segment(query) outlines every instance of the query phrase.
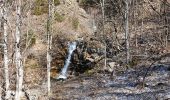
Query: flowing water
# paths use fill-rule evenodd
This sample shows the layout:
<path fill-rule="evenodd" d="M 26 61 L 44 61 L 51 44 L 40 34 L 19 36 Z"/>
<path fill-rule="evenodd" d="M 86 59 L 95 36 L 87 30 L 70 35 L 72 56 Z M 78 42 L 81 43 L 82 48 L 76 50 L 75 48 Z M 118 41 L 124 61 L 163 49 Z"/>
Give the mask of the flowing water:
<path fill-rule="evenodd" d="M 68 58 L 67 58 L 64 66 L 61 72 L 61 73 L 57 79 L 66 79 L 67 77 L 67 72 L 69 64 L 70 64 L 71 56 L 73 52 L 76 48 L 76 44 L 77 46 L 76 42 L 71 42 L 73 43 L 69 43 L 68 56 Z"/>

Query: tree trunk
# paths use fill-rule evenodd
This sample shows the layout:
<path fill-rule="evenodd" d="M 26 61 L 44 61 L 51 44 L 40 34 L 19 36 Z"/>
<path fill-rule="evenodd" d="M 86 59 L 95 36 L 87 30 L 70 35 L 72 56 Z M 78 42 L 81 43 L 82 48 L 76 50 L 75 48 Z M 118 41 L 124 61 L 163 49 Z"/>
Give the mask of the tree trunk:
<path fill-rule="evenodd" d="M 48 94 L 49 96 L 51 85 L 50 81 L 50 77 L 51 63 L 51 59 L 52 59 L 50 54 L 52 39 L 52 35 L 51 37 L 52 29 L 52 22 L 54 10 L 54 0 L 48 0 L 49 9 L 48 13 L 47 28 L 47 44 L 48 42 L 47 47 L 47 86 L 48 84 L 47 88 Z"/>
<path fill-rule="evenodd" d="M 3 31 L 3 40 L 4 44 L 3 42 L 4 51 L 4 55 L 3 53 L 4 57 L 3 63 L 4 65 L 5 79 L 5 99 L 9 99 L 9 95 L 10 97 L 9 92 L 9 84 L 10 86 L 9 79 L 9 73 L 8 64 L 9 66 L 8 60 L 9 62 L 8 55 L 8 36 L 7 29 L 8 31 L 7 20 L 7 4 L 5 3 L 8 3 L 4 1 L 6 0 L 3 0 L 3 5 L 2 18 L 3 22 L 2 20 L 2 25 L 3 29 L 2 27 Z"/>
<path fill-rule="evenodd" d="M 136 54 L 140 53 L 137 51 L 139 50 L 138 45 L 138 40 L 137 37 L 138 39 L 137 35 L 138 37 L 137 30 L 138 17 L 138 13 L 137 15 L 138 11 L 138 2 L 135 0 L 134 1 L 134 7 L 135 5 L 134 10 L 134 26 L 135 36 L 135 40 Z"/>
<path fill-rule="evenodd" d="M 129 18 L 128 19 L 129 11 L 129 1 L 127 0 L 125 1 L 126 5 L 125 16 L 125 34 L 126 48 L 126 63 L 128 64 L 130 59 L 129 46 L 129 20 L 128 22 Z"/>
<path fill-rule="evenodd" d="M 104 37 L 105 31 L 105 25 L 104 27 L 105 23 L 105 9 L 104 11 L 105 5 L 105 0 L 100 0 L 101 7 L 102 11 L 102 24 L 103 28 L 102 31 L 103 29 L 102 33 L 103 37 Z M 104 66 L 104 70 L 108 69 L 107 68 L 107 53 L 106 48 L 107 50 L 107 45 L 105 41 L 105 39 L 107 38 L 103 38 L 104 41 L 103 42 L 105 47 L 105 51 L 104 56 L 105 54 Z"/>
<path fill-rule="evenodd" d="M 16 3 L 17 3 L 16 10 L 16 26 L 15 41 L 15 63 L 17 71 L 17 76 L 16 89 L 15 100 L 20 100 L 21 93 L 23 81 L 23 67 L 21 59 L 20 47 L 20 43 L 21 27 L 21 0 L 17 0 Z"/>
<path fill-rule="evenodd" d="M 28 12 L 26 14 L 27 18 L 26 23 L 26 38 L 25 47 L 22 53 L 23 61 L 23 66 L 25 66 L 25 63 L 27 58 L 27 54 L 26 53 L 31 43 L 31 42 L 33 35 L 33 33 L 30 37 L 30 33 L 29 35 L 31 29 L 33 28 L 30 26 L 31 19 L 30 21 L 31 13 L 31 5 L 32 1 L 30 0 L 31 1 L 27 1 L 28 7 L 29 5 Z"/>
<path fill-rule="evenodd" d="M 164 22 L 164 30 L 165 34 L 164 32 L 165 36 L 165 47 L 169 46 L 168 45 L 168 20 L 167 16 L 168 14 L 167 10 L 168 8 L 166 4 L 167 3 L 169 2 L 166 0 L 164 0 L 163 3 L 163 13 L 164 17 L 163 15 L 164 19 L 163 18 Z"/>
<path fill-rule="evenodd" d="M 2 100 L 2 84 L 0 84 L 0 100 Z M 3 9 L 0 9 L 0 19 L 2 19 L 3 13 Z M 1 29 L 3 29 L 2 24 L 2 20 L 0 23 Z M 3 7 L 1 6 L 0 6 L 1 8 Z"/>

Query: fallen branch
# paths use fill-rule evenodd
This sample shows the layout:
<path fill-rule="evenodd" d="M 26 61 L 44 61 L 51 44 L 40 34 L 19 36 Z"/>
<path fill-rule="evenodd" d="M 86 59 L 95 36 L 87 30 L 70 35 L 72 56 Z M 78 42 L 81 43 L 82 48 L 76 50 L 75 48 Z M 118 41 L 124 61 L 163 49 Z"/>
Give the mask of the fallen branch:
<path fill-rule="evenodd" d="M 153 65 L 163 59 L 163 58 L 170 57 L 170 53 L 166 53 L 168 54 L 164 54 L 160 56 L 156 57 L 149 57 L 148 61 L 149 59 L 153 60 L 153 61 L 148 68 L 145 74 L 144 75 L 142 83 L 142 85 L 144 88 L 146 76 L 148 75 L 149 71 L 153 71 L 151 69 Z"/>

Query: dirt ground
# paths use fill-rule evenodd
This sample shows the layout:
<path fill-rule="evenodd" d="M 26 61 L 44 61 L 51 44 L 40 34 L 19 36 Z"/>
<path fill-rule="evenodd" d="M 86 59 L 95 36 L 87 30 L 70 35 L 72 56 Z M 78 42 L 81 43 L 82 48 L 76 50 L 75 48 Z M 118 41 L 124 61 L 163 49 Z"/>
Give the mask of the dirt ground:
<path fill-rule="evenodd" d="M 137 70 L 129 70 L 123 73 L 115 73 L 114 78 L 112 77 L 111 79 L 110 74 L 105 74 L 97 73 L 90 76 L 84 75 L 78 77 L 73 79 L 69 79 L 63 82 L 59 82 L 55 80 L 52 81 L 52 93 L 51 100 L 164 100 L 168 98 L 170 98 L 170 64 L 166 65 L 160 65 L 153 66 L 151 70 L 146 77 L 144 84 L 143 86 L 140 81 L 142 81 L 143 77 L 143 76 L 146 72 L 147 68 L 141 68 Z"/>

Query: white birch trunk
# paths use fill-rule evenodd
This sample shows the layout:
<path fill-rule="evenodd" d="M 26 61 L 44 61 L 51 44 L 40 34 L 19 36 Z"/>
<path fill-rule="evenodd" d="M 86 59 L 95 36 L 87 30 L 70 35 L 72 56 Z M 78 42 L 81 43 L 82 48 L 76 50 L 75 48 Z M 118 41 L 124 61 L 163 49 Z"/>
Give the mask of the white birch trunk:
<path fill-rule="evenodd" d="M 52 31 L 52 22 L 54 10 L 54 0 L 48 0 L 49 6 L 48 16 L 47 25 L 47 44 L 48 42 L 47 47 L 47 91 L 49 96 L 51 89 L 50 75 L 51 65 L 51 59 L 52 59 L 50 54 L 52 39 L 51 33 Z"/>
<path fill-rule="evenodd" d="M 21 27 L 21 0 L 17 0 L 16 3 L 17 1 L 16 12 L 16 20 L 17 18 L 16 22 L 16 26 L 15 41 L 15 61 L 17 72 L 17 76 L 16 89 L 15 100 L 20 100 L 21 93 L 23 80 L 23 68 L 21 58 L 20 45 L 19 41 L 20 43 L 20 39 L 21 29 L 20 31 Z"/>
<path fill-rule="evenodd" d="M 3 6 L 4 5 L 0 5 L 0 19 L 2 19 L 3 15 L 3 8 L 2 10 Z M 3 88 L 2 90 L 2 84 L 0 84 L 0 100 L 2 100 L 2 92 Z M 1 26 L 2 26 L 3 22 L 1 20 L 0 25 Z M 0 28 L 4 29 L 3 28 L 3 27 Z"/>
<path fill-rule="evenodd" d="M 3 28 L 3 40 L 4 44 L 3 42 L 4 54 L 4 58 L 3 63 L 4 61 L 4 67 L 5 81 L 5 99 L 9 99 L 10 94 L 9 93 L 9 84 L 10 86 L 9 79 L 9 73 L 8 64 L 9 66 L 8 60 L 9 62 L 8 55 L 8 36 L 7 29 L 8 31 L 7 20 L 7 7 L 6 3 L 8 3 L 4 0 L 3 1 L 3 12 L 2 10 L 3 16 L 2 14 L 3 18 L 3 24 L 2 22 L 3 26 L 2 24 Z"/>
<path fill-rule="evenodd" d="M 127 0 L 125 1 L 126 5 L 125 16 L 125 34 L 126 48 L 126 63 L 128 64 L 130 59 L 129 46 L 129 20 L 128 22 L 129 18 L 128 19 L 129 11 L 129 1 Z"/>

